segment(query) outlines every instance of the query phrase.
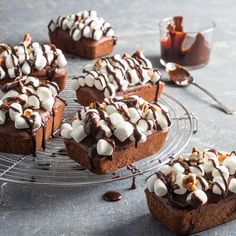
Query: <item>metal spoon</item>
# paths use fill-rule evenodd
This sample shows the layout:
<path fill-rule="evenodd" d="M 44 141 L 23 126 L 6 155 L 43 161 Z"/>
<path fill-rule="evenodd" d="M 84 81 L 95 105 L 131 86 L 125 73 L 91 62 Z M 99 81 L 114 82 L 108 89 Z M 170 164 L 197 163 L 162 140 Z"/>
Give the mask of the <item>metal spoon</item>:
<path fill-rule="evenodd" d="M 171 62 L 166 64 L 166 68 L 165 68 L 170 80 L 176 84 L 178 86 L 185 87 L 190 85 L 191 84 L 197 87 L 203 91 L 213 99 L 226 114 L 232 115 L 236 114 L 236 112 L 226 105 L 221 101 L 214 95 L 206 89 L 195 82 L 194 83 L 193 78 L 188 71 L 181 66 L 175 63 L 171 63 Z"/>

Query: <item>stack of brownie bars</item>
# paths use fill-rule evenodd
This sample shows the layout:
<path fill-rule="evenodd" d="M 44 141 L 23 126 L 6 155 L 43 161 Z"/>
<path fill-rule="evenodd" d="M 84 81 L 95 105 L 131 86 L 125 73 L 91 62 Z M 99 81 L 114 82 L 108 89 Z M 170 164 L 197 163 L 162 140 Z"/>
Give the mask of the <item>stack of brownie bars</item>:
<path fill-rule="evenodd" d="M 167 108 L 158 101 L 163 93 L 165 84 L 161 81 L 161 74 L 144 55 L 142 51 L 138 50 L 132 54 L 124 53 L 108 57 L 117 41 L 111 25 L 102 18 L 97 16 L 96 11 L 91 10 L 65 16 L 60 16 L 55 20 L 51 20 L 48 26 L 50 39 L 53 44 L 43 45 L 33 41 L 28 33 L 17 47 L 6 44 L 0 44 L 0 151 L 10 153 L 35 156 L 38 150 L 45 147 L 46 142 L 54 133 L 60 129 L 69 157 L 87 169 L 96 174 L 105 174 L 113 172 L 134 162 L 146 158 L 160 150 L 165 143 L 171 128 L 171 122 Z M 203 152 L 194 149 L 190 156 L 172 160 L 147 179 L 146 196 L 151 213 L 172 231 L 178 234 L 186 234 L 198 232 L 236 218 L 234 203 L 235 199 L 236 185 L 235 172 L 236 160 L 235 153 L 223 154 L 214 150 Z M 72 86 L 78 101 L 83 106 L 79 111 L 75 111 L 71 124 L 65 123 L 61 125 L 66 102 L 57 95 L 66 87 L 67 73 L 64 67 L 67 63 L 62 51 L 91 59 L 99 58 L 94 63 L 86 65 L 79 76 L 73 77 Z M 212 214 L 216 215 L 210 222 L 205 219 Z"/>

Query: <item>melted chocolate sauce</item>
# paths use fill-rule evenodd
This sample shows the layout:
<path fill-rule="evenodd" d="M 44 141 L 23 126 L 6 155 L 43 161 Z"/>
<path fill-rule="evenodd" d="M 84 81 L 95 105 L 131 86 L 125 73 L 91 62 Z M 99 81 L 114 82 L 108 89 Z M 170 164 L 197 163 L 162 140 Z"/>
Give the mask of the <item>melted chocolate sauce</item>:
<path fill-rule="evenodd" d="M 120 193 L 116 191 L 107 191 L 103 196 L 103 200 L 107 201 L 112 202 L 118 201 L 122 199 L 122 195 Z"/>
<path fill-rule="evenodd" d="M 130 189 L 131 190 L 135 190 L 137 188 L 136 183 L 136 178 L 135 175 L 132 179 L 132 183 Z"/>
<path fill-rule="evenodd" d="M 181 65 L 186 66 L 195 66 L 204 64 L 208 64 L 210 53 L 210 48 L 209 44 L 205 38 L 202 33 L 197 33 L 197 34 L 191 46 L 188 48 L 184 48 L 184 44 L 185 42 L 193 39 L 188 36 L 186 32 L 184 32 L 182 23 L 183 23 L 183 16 L 173 17 L 173 24 L 169 24 L 167 28 L 168 32 L 168 36 L 161 40 L 161 58 L 166 62 L 174 62 Z"/>

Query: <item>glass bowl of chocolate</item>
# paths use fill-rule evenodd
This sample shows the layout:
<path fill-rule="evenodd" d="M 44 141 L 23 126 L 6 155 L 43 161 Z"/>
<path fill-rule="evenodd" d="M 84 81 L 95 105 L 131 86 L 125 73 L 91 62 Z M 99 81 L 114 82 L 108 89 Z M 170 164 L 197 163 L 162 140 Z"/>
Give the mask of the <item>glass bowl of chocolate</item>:
<path fill-rule="evenodd" d="M 173 62 L 185 67 L 189 69 L 194 69 L 202 67 L 208 64 L 210 56 L 213 38 L 213 33 L 215 28 L 215 24 L 212 20 L 205 18 L 201 17 L 177 16 L 162 19 L 159 24 L 160 34 L 160 63 L 164 66 L 169 62 Z"/>

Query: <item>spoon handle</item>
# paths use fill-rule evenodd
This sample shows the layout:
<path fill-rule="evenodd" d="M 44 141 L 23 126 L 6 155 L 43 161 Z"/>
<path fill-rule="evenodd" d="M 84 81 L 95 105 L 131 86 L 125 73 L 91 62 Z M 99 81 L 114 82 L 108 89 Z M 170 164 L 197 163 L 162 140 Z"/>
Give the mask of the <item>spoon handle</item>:
<path fill-rule="evenodd" d="M 203 91 L 213 99 L 219 106 L 224 112 L 230 115 L 232 115 L 236 114 L 236 111 L 232 110 L 231 108 L 226 105 L 214 95 L 206 89 L 198 84 L 194 82 L 191 83 Z"/>

